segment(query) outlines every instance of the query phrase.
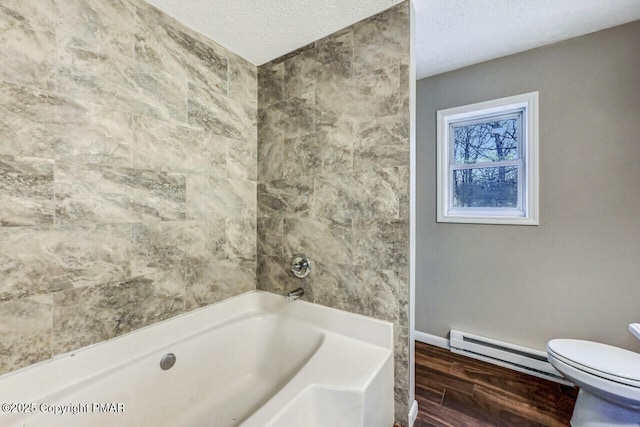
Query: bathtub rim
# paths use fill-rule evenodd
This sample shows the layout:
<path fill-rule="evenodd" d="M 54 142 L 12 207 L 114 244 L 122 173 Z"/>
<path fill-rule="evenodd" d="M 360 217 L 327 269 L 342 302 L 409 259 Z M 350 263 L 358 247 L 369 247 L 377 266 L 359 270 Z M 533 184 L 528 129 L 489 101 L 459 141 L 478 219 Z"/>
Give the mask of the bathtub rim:
<path fill-rule="evenodd" d="M 301 300 L 290 302 L 284 297 L 267 291 L 252 290 L 135 330 L 107 340 L 54 356 L 49 359 L 0 375 L 0 401 L 14 401 L 27 398 L 31 401 L 35 401 L 62 389 L 114 370 L 122 365 L 157 352 L 174 344 L 212 329 L 261 313 L 271 313 L 288 317 L 309 324 L 313 327 L 368 343 L 375 346 L 394 350 L 393 323 Z M 101 347 L 121 345 L 128 350 L 126 356 L 114 362 L 110 351 L 101 351 Z M 37 384 L 37 396 L 33 396 L 35 387 L 31 384 Z M 55 368 L 48 366 L 55 363 Z"/>

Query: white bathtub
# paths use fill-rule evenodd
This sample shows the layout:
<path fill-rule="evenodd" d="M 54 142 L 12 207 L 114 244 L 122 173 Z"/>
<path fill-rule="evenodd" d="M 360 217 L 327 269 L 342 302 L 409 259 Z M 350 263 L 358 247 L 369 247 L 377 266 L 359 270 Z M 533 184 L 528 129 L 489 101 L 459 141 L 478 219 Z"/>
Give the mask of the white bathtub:
<path fill-rule="evenodd" d="M 0 426 L 145 426 L 270 427 L 315 426 L 348 427 L 391 427 L 394 421 L 393 394 L 393 335 L 392 324 L 301 301 L 287 302 L 284 297 L 259 291 L 253 291 L 117 338 L 45 361 L 0 377 Z M 160 368 L 161 356 L 170 352 L 176 355 L 175 365 L 166 371 Z"/>

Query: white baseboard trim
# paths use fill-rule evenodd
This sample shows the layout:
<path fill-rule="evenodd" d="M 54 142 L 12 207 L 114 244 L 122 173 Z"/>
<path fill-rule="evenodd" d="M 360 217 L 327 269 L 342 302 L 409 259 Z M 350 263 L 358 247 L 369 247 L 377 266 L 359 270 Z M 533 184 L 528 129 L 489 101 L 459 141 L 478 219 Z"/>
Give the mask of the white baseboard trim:
<path fill-rule="evenodd" d="M 449 339 L 440 337 L 426 333 L 415 330 L 414 335 L 415 340 L 428 344 L 443 348 L 449 350 L 450 348 L 450 344 Z"/>
<path fill-rule="evenodd" d="M 411 406 L 408 416 L 408 427 L 413 427 L 418 415 L 418 401 L 414 400 Z"/>

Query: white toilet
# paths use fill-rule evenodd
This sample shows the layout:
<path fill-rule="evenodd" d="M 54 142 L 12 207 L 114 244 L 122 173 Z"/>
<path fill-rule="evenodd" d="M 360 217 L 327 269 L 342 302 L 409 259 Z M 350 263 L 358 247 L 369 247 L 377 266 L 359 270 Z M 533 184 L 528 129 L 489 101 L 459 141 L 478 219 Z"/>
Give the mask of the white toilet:
<path fill-rule="evenodd" d="M 640 426 L 640 354 L 608 345 L 589 341 L 569 339 L 553 339 L 547 344 L 548 360 L 560 373 L 579 387 L 580 389 L 571 421 L 572 427 Z M 640 339 L 640 324 L 631 324 L 629 330 Z"/>

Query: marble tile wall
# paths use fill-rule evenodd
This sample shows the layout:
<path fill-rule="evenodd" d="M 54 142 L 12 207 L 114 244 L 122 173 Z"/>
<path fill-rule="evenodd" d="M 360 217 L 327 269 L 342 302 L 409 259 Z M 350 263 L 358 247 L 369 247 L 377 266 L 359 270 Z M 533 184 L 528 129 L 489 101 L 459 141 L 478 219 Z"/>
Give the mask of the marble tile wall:
<path fill-rule="evenodd" d="M 141 0 L 5 0 L 0 8 L 0 374 L 74 349 L 95 343 L 256 287 L 257 145 L 257 67 L 173 20 Z"/>
<path fill-rule="evenodd" d="M 281 293 L 300 285 L 287 269 L 293 253 L 306 252 L 314 262 L 314 272 L 304 284 L 307 300 L 395 322 L 396 336 L 396 419 L 406 423 L 408 379 L 408 343 L 409 23 L 408 1 L 257 69 L 253 65 L 170 18 L 141 0 L 6 0 L 0 7 L 0 279 L 0 373 L 8 372 L 58 354 L 92 344 L 248 290 L 259 288 Z"/>
<path fill-rule="evenodd" d="M 306 289 L 305 300 L 391 321 L 396 325 L 396 419 L 406 425 L 408 410 L 408 342 L 409 159 L 409 4 L 406 2 L 258 68 L 258 154 L 257 221 L 258 285 L 260 289 L 281 293 L 302 285 Z M 302 282 L 292 276 L 288 269 L 293 253 L 307 253 L 313 264 L 312 274 Z"/>

